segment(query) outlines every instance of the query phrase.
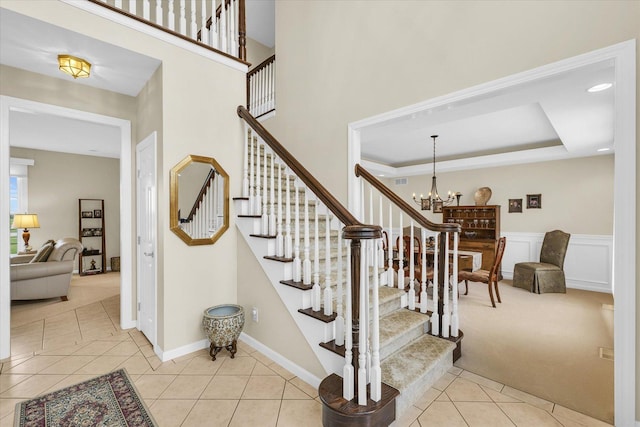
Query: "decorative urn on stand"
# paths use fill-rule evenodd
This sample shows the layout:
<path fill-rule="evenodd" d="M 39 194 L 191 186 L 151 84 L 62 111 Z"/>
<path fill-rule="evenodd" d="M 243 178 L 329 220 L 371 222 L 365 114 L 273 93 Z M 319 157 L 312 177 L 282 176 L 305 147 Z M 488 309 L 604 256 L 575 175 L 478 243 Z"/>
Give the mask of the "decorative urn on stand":
<path fill-rule="evenodd" d="M 202 323 L 203 328 L 211 344 L 209 352 L 213 361 L 216 361 L 216 354 L 224 348 L 230 352 L 232 360 L 237 350 L 237 340 L 243 328 L 245 320 L 244 315 L 244 310 L 242 306 L 229 304 L 224 304 L 208 308 L 204 311 Z"/>

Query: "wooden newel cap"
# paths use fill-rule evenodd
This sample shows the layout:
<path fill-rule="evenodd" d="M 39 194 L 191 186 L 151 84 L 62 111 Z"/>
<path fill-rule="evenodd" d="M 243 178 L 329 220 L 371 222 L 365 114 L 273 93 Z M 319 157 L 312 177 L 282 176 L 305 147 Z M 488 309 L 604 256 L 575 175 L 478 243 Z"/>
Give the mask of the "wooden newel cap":
<path fill-rule="evenodd" d="M 368 225 L 360 224 L 358 225 L 351 225 L 343 227 L 343 232 L 342 237 L 345 239 L 359 240 L 376 239 L 382 237 L 382 230 L 380 226 L 374 225 Z"/>

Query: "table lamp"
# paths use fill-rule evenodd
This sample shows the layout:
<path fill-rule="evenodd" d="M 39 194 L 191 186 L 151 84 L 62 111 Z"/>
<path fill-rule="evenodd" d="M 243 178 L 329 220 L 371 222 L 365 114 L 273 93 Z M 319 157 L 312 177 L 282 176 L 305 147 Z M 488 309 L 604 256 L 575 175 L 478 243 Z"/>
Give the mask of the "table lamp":
<path fill-rule="evenodd" d="M 14 217 L 12 227 L 16 229 L 21 228 L 23 229 L 22 237 L 25 245 L 24 250 L 29 251 L 32 249 L 29 245 L 30 232 L 29 231 L 30 228 L 40 228 L 37 214 L 28 214 L 15 214 Z"/>

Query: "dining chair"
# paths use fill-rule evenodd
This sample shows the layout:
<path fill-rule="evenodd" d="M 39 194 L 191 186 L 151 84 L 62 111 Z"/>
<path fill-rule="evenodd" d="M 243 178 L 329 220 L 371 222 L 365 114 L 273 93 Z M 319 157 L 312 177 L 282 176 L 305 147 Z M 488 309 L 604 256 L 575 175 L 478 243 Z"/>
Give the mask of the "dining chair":
<path fill-rule="evenodd" d="M 516 263 L 514 267 L 513 286 L 525 289 L 533 293 L 566 293 L 566 287 L 565 274 L 563 268 L 565 258 L 570 238 L 570 234 L 564 232 L 560 230 L 556 230 L 545 233 L 540 255 L 540 262 L 530 262 Z"/>
<path fill-rule="evenodd" d="M 484 283 L 488 285 L 488 290 L 492 305 L 495 309 L 496 306 L 494 298 L 494 289 L 498 302 L 501 303 L 501 299 L 498 287 L 499 271 L 501 260 L 503 256 L 506 244 L 506 237 L 501 237 L 498 241 L 494 262 L 490 270 L 462 271 L 458 272 L 458 283 L 464 280 L 465 284 L 465 291 L 464 295 L 468 295 L 468 281 Z"/>

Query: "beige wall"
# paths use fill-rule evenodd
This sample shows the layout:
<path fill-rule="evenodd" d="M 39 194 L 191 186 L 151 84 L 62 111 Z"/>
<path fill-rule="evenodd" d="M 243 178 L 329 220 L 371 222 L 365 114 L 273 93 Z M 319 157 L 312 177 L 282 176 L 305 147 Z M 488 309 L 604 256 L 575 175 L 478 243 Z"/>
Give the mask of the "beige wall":
<path fill-rule="evenodd" d="M 247 38 L 246 48 L 247 50 L 247 62 L 251 63 L 250 69 L 252 69 L 271 56 L 275 54 L 275 48 L 270 48 L 251 38 Z"/>
<path fill-rule="evenodd" d="M 490 187 L 493 195 L 487 204 L 501 206 L 501 232 L 536 232 L 541 233 L 555 229 L 561 229 L 574 234 L 613 235 L 613 155 L 595 157 L 575 159 L 445 173 L 437 173 L 438 191 L 445 196 L 448 190 L 461 192 L 460 205 L 474 205 L 474 194 L 479 187 Z M 429 175 L 409 176 L 407 185 L 394 185 L 394 179 L 386 179 L 384 183 L 405 200 L 413 204 L 411 198 L 413 193 L 427 195 L 431 186 L 431 174 Z M 541 194 L 542 209 L 526 209 L 526 194 Z M 523 213 L 508 213 L 508 199 L 523 199 Z M 442 222 L 442 214 L 435 214 L 431 211 L 421 211 L 427 218 L 435 222 Z"/>
<path fill-rule="evenodd" d="M 559 1 L 549 2 L 527 1 L 512 2 L 496 1 L 350 1 L 346 2 L 310 1 L 281 0 L 276 2 L 276 34 L 278 115 L 264 124 L 305 166 L 343 202 L 347 202 L 347 177 L 351 172 L 347 166 L 347 125 L 351 122 L 456 91 L 628 40 L 640 38 L 640 1 Z M 636 407 L 640 409 L 640 357 L 636 371 Z M 640 306 L 640 292 L 636 292 L 636 306 Z M 640 239 L 636 239 L 638 252 L 640 258 Z M 637 320 L 637 333 L 640 338 L 640 321 Z M 543 207 L 548 204 L 543 193 Z M 635 87 L 640 91 L 640 79 Z M 524 196 L 529 190 L 519 192 Z"/>
<path fill-rule="evenodd" d="M 30 244 L 37 249 L 47 240 L 68 237 L 78 238 L 79 229 L 78 224 L 79 212 L 78 199 L 83 198 L 105 199 L 104 219 L 105 223 L 105 237 L 107 268 L 110 268 L 109 258 L 120 255 L 120 234 L 119 165 L 119 159 L 78 155 L 12 147 L 10 152 L 12 157 L 16 157 L 33 159 L 35 163 L 28 169 L 28 203 L 30 211 L 38 214 L 41 228 L 31 230 Z"/>

